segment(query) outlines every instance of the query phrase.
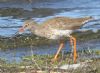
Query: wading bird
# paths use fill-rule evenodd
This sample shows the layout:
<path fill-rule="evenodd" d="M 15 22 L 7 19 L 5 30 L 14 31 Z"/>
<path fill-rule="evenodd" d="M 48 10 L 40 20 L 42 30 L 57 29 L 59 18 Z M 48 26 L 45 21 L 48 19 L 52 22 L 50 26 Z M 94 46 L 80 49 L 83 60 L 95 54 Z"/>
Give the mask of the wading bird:
<path fill-rule="evenodd" d="M 45 21 L 40 25 L 39 25 L 35 22 L 33 20 L 29 20 L 25 21 L 24 25 L 19 29 L 19 32 L 22 32 L 26 29 L 30 30 L 32 33 L 38 36 L 44 37 L 50 39 L 56 40 L 59 39 L 61 40 L 65 37 L 69 37 L 70 39 L 70 43 L 73 44 L 73 59 L 75 64 L 76 62 L 77 57 L 76 42 L 76 38 L 71 35 L 73 32 L 81 27 L 87 22 L 91 20 L 93 20 L 93 18 L 91 17 L 77 18 L 62 17 L 54 17 L 56 18 L 52 18 L 46 21 Z M 54 57 L 53 61 L 55 61 L 57 58 L 59 53 L 63 47 L 64 46 L 64 42 L 60 42 L 60 44 L 57 52 Z"/>

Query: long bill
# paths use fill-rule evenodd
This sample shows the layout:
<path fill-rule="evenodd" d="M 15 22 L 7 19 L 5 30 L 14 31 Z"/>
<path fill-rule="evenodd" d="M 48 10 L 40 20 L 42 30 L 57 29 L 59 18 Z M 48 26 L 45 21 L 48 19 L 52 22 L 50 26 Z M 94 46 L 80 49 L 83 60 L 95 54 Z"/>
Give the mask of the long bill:
<path fill-rule="evenodd" d="M 22 28 L 19 28 L 19 32 L 24 32 L 24 27 L 20 27 Z"/>

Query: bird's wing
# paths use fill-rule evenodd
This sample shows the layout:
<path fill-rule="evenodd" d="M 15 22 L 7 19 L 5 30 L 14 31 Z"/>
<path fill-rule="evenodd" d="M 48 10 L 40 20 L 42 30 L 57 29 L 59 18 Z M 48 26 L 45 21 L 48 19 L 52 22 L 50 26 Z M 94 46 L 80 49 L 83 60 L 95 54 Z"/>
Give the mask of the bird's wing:
<path fill-rule="evenodd" d="M 75 20 L 76 19 L 67 18 L 61 17 L 63 18 L 55 18 L 48 20 L 47 21 L 43 23 L 43 27 L 44 26 L 48 28 L 50 28 L 62 30 L 75 29 L 79 28 L 80 27 L 80 23 L 79 25 Z"/>

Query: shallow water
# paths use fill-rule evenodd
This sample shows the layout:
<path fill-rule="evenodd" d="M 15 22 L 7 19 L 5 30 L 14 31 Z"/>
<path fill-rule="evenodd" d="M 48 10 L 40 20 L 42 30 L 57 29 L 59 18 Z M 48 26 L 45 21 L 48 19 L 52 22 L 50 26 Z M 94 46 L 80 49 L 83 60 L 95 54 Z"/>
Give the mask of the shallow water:
<path fill-rule="evenodd" d="M 92 16 L 96 19 L 100 19 L 100 0 L 77 0 L 79 1 L 75 0 L 46 0 L 40 1 L 42 0 L 36 0 L 31 3 L 27 2 L 29 1 L 23 0 L 19 0 L 21 1 L 15 0 L 11 0 L 5 1 L 1 0 L 0 3 L 0 27 L 3 26 L 3 27 L 8 26 L 22 26 L 22 25 L 24 21 L 24 20 L 32 18 L 39 23 L 40 23 L 50 18 L 58 16 L 64 16 L 78 18 L 76 17 Z M 5 36 L 10 36 L 15 33 L 18 29 L 17 27 L 13 28 L 12 27 L 10 28 L 0 28 L 0 35 Z M 85 26 L 90 26 L 87 28 L 83 28 L 80 30 L 84 29 L 88 29 L 93 30 L 100 29 L 100 21 L 96 21 L 98 22 L 92 22 L 91 24 L 92 26 L 88 25 L 90 24 L 86 24 Z M 94 25 L 95 23 L 99 25 Z M 11 33 L 8 33 L 9 32 Z"/>
<path fill-rule="evenodd" d="M 68 0 L 37 0 L 33 0 L 33 2 L 31 3 L 25 0 L 7 0 L 9 1 L 4 0 L 0 0 L 0 35 L 3 36 L 11 36 L 16 33 L 19 27 L 16 26 L 22 26 L 23 22 L 28 19 L 33 19 L 39 23 L 41 23 L 46 20 L 50 18 L 56 17 L 59 16 L 73 17 L 75 18 L 80 17 L 91 16 L 95 18 L 96 19 L 100 19 L 100 0 Z M 16 60 L 17 62 L 21 60 L 21 57 L 31 55 L 30 51 L 32 50 L 29 48 L 23 48 L 13 49 L 12 47 L 12 49 L 4 51 L 2 50 L 0 50 L 0 56 L 1 58 L 5 58 L 10 61 Z M 49 46 L 33 47 L 33 53 L 36 54 L 54 54 L 56 52 L 56 48 L 59 46 L 57 45 L 53 46 Z M 91 30 L 96 31 L 100 29 L 100 20 L 88 23 L 80 29 L 78 30 Z M 88 42 L 82 43 L 77 45 L 78 48 L 84 48 L 85 45 L 86 50 L 89 47 L 95 49 L 100 49 L 100 41 L 98 42 L 96 41 L 92 43 Z M 67 44 L 67 48 L 69 48 L 69 44 Z M 5 27 L 10 27 L 8 28 L 3 28 Z M 28 33 L 30 32 L 26 32 L 24 33 Z M 44 51 L 45 49 L 45 53 Z M 35 49 L 36 48 L 38 49 Z"/>
<path fill-rule="evenodd" d="M 57 50 L 57 49 L 59 46 L 58 45 L 60 44 L 56 44 L 56 45 L 40 46 L 39 47 L 37 46 L 33 46 L 31 47 L 30 45 L 30 48 L 19 48 L 13 49 L 15 48 L 3 50 L 2 48 L 0 51 L 0 58 L 2 58 L 8 61 L 9 62 L 17 62 L 17 63 L 21 62 L 23 57 L 28 56 L 30 56 L 34 54 L 37 55 L 35 54 L 42 55 L 48 55 L 55 54 Z M 91 51 L 94 50 L 100 50 L 100 40 L 91 40 L 93 41 L 89 41 L 79 42 L 77 44 L 77 49 L 78 51 L 83 50 Z M 69 42 L 68 42 L 64 45 L 66 46 L 62 49 L 62 53 L 65 52 L 70 52 L 71 50 L 71 45 L 70 47 Z M 88 55 L 84 56 L 84 58 L 93 58 L 93 55 L 92 54 L 88 56 L 86 56 Z M 94 55 L 95 58 L 100 58 L 100 55 Z M 81 56 L 80 54 L 80 58 L 83 58 L 83 55 Z"/>

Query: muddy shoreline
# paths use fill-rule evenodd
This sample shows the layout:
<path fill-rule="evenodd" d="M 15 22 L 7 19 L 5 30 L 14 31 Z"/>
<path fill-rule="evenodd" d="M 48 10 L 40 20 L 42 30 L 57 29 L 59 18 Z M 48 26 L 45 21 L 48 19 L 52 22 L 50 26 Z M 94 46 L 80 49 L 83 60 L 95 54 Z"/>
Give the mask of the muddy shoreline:
<path fill-rule="evenodd" d="M 46 61 L 43 65 L 47 65 L 45 67 L 40 67 L 41 66 L 41 61 L 43 58 L 37 62 L 38 66 L 35 65 L 34 59 L 33 62 L 30 64 L 30 63 L 28 63 L 28 60 L 26 60 L 26 62 L 24 61 L 21 63 L 20 64 L 16 64 L 16 63 L 8 64 L 5 62 L 6 61 L 0 60 L 1 65 L 0 65 L 0 71 L 1 73 L 43 73 L 43 72 L 46 72 L 46 73 L 53 73 L 53 72 L 56 73 L 57 72 L 58 73 L 59 72 L 59 73 L 65 73 L 68 72 L 68 73 L 84 73 L 85 72 L 85 73 L 99 73 L 100 72 L 100 65 L 99 62 L 100 62 L 100 59 L 92 59 L 92 60 L 87 60 L 88 62 L 87 62 L 85 67 L 82 67 L 82 68 L 81 67 L 76 69 L 67 69 L 67 70 L 59 69 L 59 63 L 56 62 L 51 64 L 49 64 L 50 62 L 47 62 L 48 60 L 45 60 Z M 61 64 L 63 65 L 66 64 L 66 61 L 64 60 L 65 63 Z M 58 68 L 55 68 L 55 65 L 57 65 Z M 46 62 L 48 63 L 46 64 Z M 72 65 L 70 64 L 70 65 Z M 38 59 L 38 58 L 37 58 Z M 47 59 L 47 58 L 46 58 Z M 35 59 L 36 60 L 36 59 Z M 80 62 L 81 63 L 81 62 Z M 39 66 L 39 67 L 38 67 Z"/>
<path fill-rule="evenodd" d="M 19 48 L 33 46 L 39 46 L 48 45 L 52 45 L 59 44 L 59 40 L 51 40 L 44 38 L 42 38 L 32 34 L 23 34 L 21 35 L 17 35 L 13 37 L 8 37 L 0 36 L 0 48 L 2 49 L 15 48 Z M 72 35 L 77 38 L 77 41 L 82 42 L 82 41 L 85 42 L 83 41 L 96 40 L 100 40 L 100 31 L 99 31 L 96 33 L 94 33 L 90 31 L 86 32 L 82 32 L 74 33 Z M 70 40 L 68 38 L 64 38 L 65 43 L 67 40 Z"/>

